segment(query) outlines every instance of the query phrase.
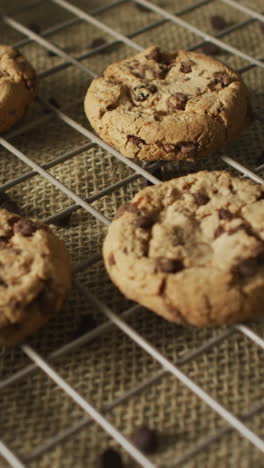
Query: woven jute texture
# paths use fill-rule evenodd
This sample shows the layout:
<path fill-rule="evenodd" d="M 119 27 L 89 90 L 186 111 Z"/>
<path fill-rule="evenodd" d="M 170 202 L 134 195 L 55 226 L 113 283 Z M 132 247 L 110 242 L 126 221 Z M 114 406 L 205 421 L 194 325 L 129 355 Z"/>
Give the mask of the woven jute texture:
<path fill-rule="evenodd" d="M 88 300 L 83 291 L 88 291 L 120 316 L 133 305 L 120 294 L 107 277 L 100 254 L 106 226 L 82 208 L 74 209 L 68 226 L 56 230 L 64 240 L 71 254 L 73 266 L 97 253 L 99 260 L 74 275 L 75 282 L 70 296 L 62 311 L 47 326 L 28 341 L 82 397 L 105 414 L 106 418 L 127 437 L 143 422 L 158 431 L 160 442 L 158 451 L 149 457 L 157 466 L 173 467 L 176 460 L 199 442 L 227 425 L 222 419 L 175 377 L 163 371 L 156 361 L 115 325 L 107 325 L 104 331 L 87 343 L 54 360 L 49 360 L 48 355 L 73 340 L 83 316 L 91 313 L 99 326 L 108 322 L 101 309 Z M 94 467 L 99 454 L 108 446 L 117 447 L 127 467 L 139 466 L 98 425 L 87 417 L 86 425 L 83 411 L 39 369 L 34 369 L 31 373 L 1 389 L 1 438 L 28 466 L 37 468 Z M 139 306 L 126 319 L 127 323 L 185 373 L 228 410 L 239 418 L 251 411 L 263 398 L 264 382 L 264 365 L 260 347 L 237 331 L 195 358 L 181 362 L 207 341 L 222 334 L 228 328 L 203 329 L 185 328 L 172 325 Z M 44 47 L 32 41 L 20 43 L 27 37 L 2 20 L 0 26 L 0 43 L 19 46 L 40 74 L 39 96 L 45 100 L 53 98 L 66 114 L 84 127 L 89 128 L 83 109 L 83 99 L 90 80 L 89 74 L 60 57 L 47 55 Z M 21 24 L 26 26 L 39 25 L 42 35 L 48 28 L 67 22 L 62 29 L 50 34 L 45 38 L 75 58 L 91 49 L 92 41 L 100 38 L 110 43 L 116 39 L 86 21 L 71 21 L 77 17 L 51 1 L 15 0 L 1 0 L 0 7 Z M 10 132 L 9 142 L 41 166 L 89 142 L 85 136 L 65 123 L 36 100 L 22 121 Z M 103 189 L 133 174 L 131 169 L 97 145 L 50 165 L 48 170 L 54 177 L 83 198 L 91 197 Z M 159 15 L 139 9 L 133 2 L 128 1 L 95 15 L 97 19 L 125 35 L 139 31 L 133 40 L 144 47 L 154 43 L 169 49 L 196 47 L 202 38 L 173 23 L 162 21 Z M 44 220 L 73 205 L 73 201 L 41 176 L 32 175 L 11 188 L 9 181 L 29 172 L 30 168 L 3 147 L 0 151 L 0 189 L 4 188 L 20 207 L 22 214 Z M 225 433 L 184 464 L 188 468 L 235 468 L 264 467 L 262 454 L 235 430 Z M 255 118 L 254 124 L 232 145 L 222 152 L 253 170 L 264 161 L 263 106 L 264 102 L 263 71 L 257 67 L 251 67 L 242 75 L 252 92 L 252 101 Z M 229 25 L 247 21 L 248 16 L 219 1 L 210 1 L 181 17 L 206 32 L 213 33 L 210 17 L 217 14 L 224 16 Z M 225 36 L 223 40 L 251 55 L 259 58 L 264 56 L 263 43 L 264 35 L 259 23 L 253 20 Z M 110 220 L 120 204 L 130 199 L 144 184 L 143 177 L 136 177 L 123 187 L 113 190 L 91 204 Z M 116 42 L 103 52 L 88 56 L 80 63 L 99 75 L 106 65 L 134 53 L 132 48 Z M 229 169 L 221 159 L 221 154 L 214 154 L 208 160 L 197 163 L 171 163 L 162 165 L 162 178 L 167 179 L 203 169 Z M 1 381 L 11 377 L 31 362 L 18 346 L 13 349 L 0 349 Z M 46 442 L 83 420 L 83 427 L 35 459 L 31 454 Z M 155 0 L 156 4 L 173 13 L 191 5 L 194 0 Z M 159 377 L 144 389 L 109 410 L 115 400 L 159 372 Z M 87 12 L 112 4 L 110 0 L 74 0 L 73 4 Z M 263 413 L 257 411 L 245 423 L 260 437 L 264 436 Z M 248 66 L 248 61 L 223 51 L 218 57 L 236 69 Z M 263 0 L 244 0 L 242 4 L 261 12 Z M 264 325 L 252 323 L 250 327 L 264 338 Z M 140 28 L 157 23 L 142 34 Z M 0 457 L 0 467 L 9 465 Z"/>

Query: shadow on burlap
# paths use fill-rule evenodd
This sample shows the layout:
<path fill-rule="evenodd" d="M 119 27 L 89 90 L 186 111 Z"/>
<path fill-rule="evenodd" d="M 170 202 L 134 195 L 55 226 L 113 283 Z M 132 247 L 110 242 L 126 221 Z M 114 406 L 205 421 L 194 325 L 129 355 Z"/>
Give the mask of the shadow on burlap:
<path fill-rule="evenodd" d="M 194 444 L 225 425 L 224 421 L 175 378 L 165 373 L 152 385 L 106 414 L 107 419 L 128 437 L 133 429 L 144 422 L 157 429 L 160 435 L 160 446 L 158 452 L 150 457 L 155 464 L 169 467 Z M 55 369 L 85 398 L 99 410 L 105 409 L 111 402 L 160 370 L 160 366 L 136 344 L 114 326 L 110 326 L 105 332 L 87 344 L 53 362 Z M 1 391 L 1 439 L 23 459 L 42 443 L 82 419 L 84 415 L 80 408 L 39 370 Z M 211 348 L 200 357 L 180 366 L 182 370 L 214 398 L 237 416 L 247 413 L 263 397 L 264 367 L 260 349 L 247 338 L 236 332 L 228 339 Z M 44 164 L 87 142 L 86 138 L 51 114 L 46 114 L 42 105 L 36 101 L 31 107 L 24 119 L 16 126 L 10 142 L 38 164 Z M 86 198 L 132 174 L 133 171 L 102 149 L 94 146 L 49 169 L 50 173 L 80 196 Z M 130 325 L 175 364 L 208 340 L 221 334 L 226 328 L 196 329 L 179 327 L 168 323 L 146 310 L 138 308 L 127 320 Z M 33 467 L 93 467 L 98 455 L 105 447 L 117 445 L 98 425 L 91 421 L 78 432 L 40 457 L 27 464 Z M 102 313 L 92 305 L 75 286 L 62 312 L 34 337 L 27 342 L 44 357 L 73 339 L 83 315 L 91 312 L 99 325 L 106 321 Z M 40 96 L 46 99 L 54 98 L 67 114 L 85 127 L 89 127 L 83 112 L 83 98 L 90 80 L 89 74 L 71 65 L 67 65 L 63 69 L 42 77 L 40 84 Z M 260 452 L 235 431 L 230 431 L 183 465 L 189 468 L 201 467 L 216 468 L 244 468 L 264 466 Z M 264 100 L 263 73 L 260 68 L 253 67 L 244 74 L 244 78 L 251 90 L 255 122 L 236 142 L 223 151 L 251 169 L 261 164 L 261 156 L 264 145 L 262 108 Z M 75 203 L 43 178 L 36 175 L 8 190 L 11 197 L 16 200 L 23 214 L 42 220 Z M 58 233 L 65 241 L 75 264 L 100 251 L 107 228 L 83 209 L 75 210 L 67 227 L 57 229 Z M 117 290 L 108 279 L 101 260 L 74 276 L 76 281 L 119 314 L 132 305 Z M 84 22 L 77 22 L 51 35 L 47 38 L 75 58 L 88 49 L 94 39 L 103 38 L 108 42 L 114 40 L 109 35 Z M 160 20 L 160 16 L 139 9 L 130 1 L 96 16 L 99 20 L 124 34 L 128 34 Z M 199 37 L 172 23 L 164 22 L 134 38 L 143 47 L 155 43 L 171 49 L 192 47 L 200 41 Z M 16 15 L 16 19 L 26 25 L 37 23 L 43 31 L 49 27 L 74 18 L 69 12 L 47 1 L 41 1 L 35 7 Z M 222 14 L 231 24 L 247 20 L 246 15 L 215 1 L 184 15 L 183 19 L 212 34 L 210 19 L 211 14 Z M 255 57 L 264 56 L 263 33 L 256 20 L 241 29 L 226 36 L 228 43 Z M 110 220 L 120 204 L 129 199 L 145 184 L 139 176 L 125 187 L 114 191 L 92 204 Z M 218 154 L 208 160 L 195 163 L 170 163 L 162 165 L 163 177 L 167 179 L 203 169 L 228 169 Z M 131 48 L 117 43 L 104 52 L 85 59 L 81 62 L 94 72 L 101 73 L 106 65 L 134 53 Z M 21 47 L 21 51 L 31 60 L 38 73 L 44 73 L 56 65 L 63 64 L 64 60 L 55 56 L 50 57 L 40 45 L 31 42 Z M 30 363 L 20 349 L 3 349 L 1 351 L 1 379 L 9 377 Z M 0 185 L 30 170 L 27 166 L 2 148 L 0 155 Z M 1 23 L 1 42 L 12 45 L 25 37 L 5 24 Z M 110 4 L 110 0 L 76 0 L 74 4 L 88 12 L 95 8 Z M 218 57 L 238 70 L 248 64 L 245 60 L 222 51 Z M 263 415 L 257 413 L 246 422 L 259 436 L 263 436 Z M 156 0 L 157 4 L 173 12 L 182 9 L 182 1 Z M 248 1 L 242 3 L 261 12 L 261 0 Z M 17 1 L 2 1 L 2 8 L 17 8 Z M 137 466 L 119 447 L 128 468 Z M 260 336 L 264 336 L 263 324 L 250 324 Z M 184 6 L 192 5 L 192 0 L 185 0 Z M 1 458 L 0 467 L 8 465 Z"/>

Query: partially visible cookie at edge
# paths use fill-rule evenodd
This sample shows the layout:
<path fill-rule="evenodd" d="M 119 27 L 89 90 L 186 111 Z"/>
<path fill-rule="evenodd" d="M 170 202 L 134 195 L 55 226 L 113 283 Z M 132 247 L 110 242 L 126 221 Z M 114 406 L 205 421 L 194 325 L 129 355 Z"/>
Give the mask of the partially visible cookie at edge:
<path fill-rule="evenodd" d="M 128 157 L 146 160 L 192 160 L 205 157 L 222 148 L 224 144 L 236 138 L 249 122 L 249 96 L 247 88 L 239 75 L 219 61 L 202 54 L 180 50 L 174 53 L 161 51 L 158 46 L 152 46 L 135 56 L 109 66 L 105 69 L 103 77 L 96 78 L 90 85 L 85 98 L 85 112 L 91 124 L 102 139 Z"/>
<path fill-rule="evenodd" d="M 249 181 L 233 177 L 228 172 L 214 171 L 203 171 L 146 188 L 137 194 L 130 203 L 120 208 L 109 228 L 103 247 L 103 254 L 106 268 L 113 282 L 127 297 L 154 311 L 168 320 L 181 324 L 200 326 L 228 324 L 264 317 L 263 309 L 264 295 L 264 187 Z"/>
<path fill-rule="evenodd" d="M 37 83 L 36 74 L 33 68 L 26 58 L 16 49 L 5 45 L 0 45 L 0 133 L 7 131 L 23 116 L 28 107 L 34 99 L 37 93 Z"/>
<path fill-rule="evenodd" d="M 4 209 L 0 209 L 0 344 L 13 345 L 20 342 L 27 336 L 32 334 L 46 323 L 48 319 L 59 311 L 71 286 L 71 277 L 69 256 L 63 242 L 53 233 L 49 227 L 31 219 L 19 216 Z"/>

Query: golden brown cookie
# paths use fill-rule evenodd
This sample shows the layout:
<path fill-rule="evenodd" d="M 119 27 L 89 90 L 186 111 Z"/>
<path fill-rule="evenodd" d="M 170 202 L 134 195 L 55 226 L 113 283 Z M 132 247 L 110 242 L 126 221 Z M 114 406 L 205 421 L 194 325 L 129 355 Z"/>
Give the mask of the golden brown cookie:
<path fill-rule="evenodd" d="M 189 324 L 198 326 L 228 324 L 263 317 L 264 287 L 264 187 L 232 176 L 226 172 L 217 171 L 213 172 L 203 171 L 146 188 L 136 195 L 131 203 L 120 208 L 114 220 L 111 224 L 103 246 L 103 252 L 106 268 L 112 280 L 127 297 L 136 301 L 167 319 L 182 324 Z"/>
<path fill-rule="evenodd" d="M 249 121 L 249 112 L 248 91 L 240 76 L 222 63 L 208 56 L 194 52 L 178 51 L 174 53 L 162 52 L 158 47 L 152 46 L 133 57 L 111 65 L 104 71 L 104 76 L 94 80 L 88 90 L 85 100 L 85 112 L 91 124 L 102 139 L 128 157 L 146 160 L 191 160 L 204 157 L 222 148 L 224 144 L 237 137 Z"/>
<path fill-rule="evenodd" d="M 8 345 L 16 344 L 45 324 L 50 317 L 59 311 L 71 285 L 71 279 L 69 257 L 63 242 L 53 234 L 50 228 L 40 223 L 0 209 L 0 343 Z"/>
<path fill-rule="evenodd" d="M 24 114 L 27 108 L 36 96 L 37 88 L 37 84 L 35 71 L 29 63 L 18 50 L 12 48 L 4 45 L 0 45 L 0 133 L 6 131 L 20 119 Z"/>

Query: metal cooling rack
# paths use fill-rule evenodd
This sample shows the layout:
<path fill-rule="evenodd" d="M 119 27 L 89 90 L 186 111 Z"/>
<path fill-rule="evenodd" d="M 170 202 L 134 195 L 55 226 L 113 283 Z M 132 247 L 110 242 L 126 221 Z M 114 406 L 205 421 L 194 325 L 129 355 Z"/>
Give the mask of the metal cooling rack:
<path fill-rule="evenodd" d="M 123 313 L 121 318 L 99 299 L 76 282 L 76 286 L 87 299 L 107 318 L 106 322 L 79 338 L 63 346 L 44 358 L 28 345 L 22 345 L 21 349 L 32 363 L 0 382 L 0 390 L 39 369 L 73 400 L 83 411 L 84 417 L 77 422 L 60 432 L 53 438 L 45 440 L 22 460 L 16 455 L 12 449 L 0 441 L 0 453 L 12 467 L 19 468 L 23 467 L 80 430 L 92 420 L 97 423 L 121 445 L 140 466 L 151 468 L 157 466 L 134 446 L 129 440 L 107 420 L 104 414 L 158 381 L 164 374 L 169 373 L 178 379 L 220 416 L 227 424 L 189 448 L 183 455 L 174 459 L 171 466 L 181 466 L 232 429 L 237 431 L 263 453 L 264 441 L 246 425 L 247 419 L 264 409 L 264 400 L 260 401 L 238 418 L 207 393 L 180 369 L 183 364 L 191 361 L 202 353 L 228 339 L 235 334 L 243 334 L 257 346 L 264 349 L 264 340 L 249 327 L 244 325 L 235 325 L 204 343 L 175 364 L 162 355 L 154 346 L 124 321 L 141 306 L 135 305 Z M 1 21 L 23 34 L 26 38 L 13 45 L 17 47 L 34 42 L 64 59 L 63 63 L 50 68 L 39 75 L 40 79 L 63 69 L 71 65 L 78 68 L 92 79 L 98 75 L 83 64 L 82 60 L 121 42 L 139 51 L 144 49 L 133 39 L 140 34 L 168 22 L 172 22 L 195 34 L 200 40 L 191 50 L 196 49 L 208 41 L 245 60 L 249 63 L 238 71 L 242 74 L 255 67 L 264 67 L 263 59 L 249 55 L 223 41 L 226 34 L 244 27 L 256 21 L 264 23 L 263 15 L 232 0 L 220 0 L 221 2 L 246 14 L 248 19 L 230 26 L 214 35 L 208 34 L 182 19 L 181 16 L 215 0 L 200 0 L 174 14 L 146 0 L 134 0 L 134 2 L 159 15 L 160 19 L 126 36 L 108 26 L 96 18 L 97 14 L 130 1 L 118 0 L 88 13 L 66 0 L 48 0 L 71 13 L 73 18 L 48 28 L 39 35 L 15 19 L 13 15 L 30 9 L 39 4 L 45 4 L 47 0 L 36 0 L 10 13 L 2 13 Z M 37 164 L 10 142 L 14 137 L 20 135 L 25 131 L 49 120 L 52 114 L 42 117 L 11 132 L 5 137 L 0 137 L 0 145 L 29 167 L 32 171 L 8 181 L 0 187 L 1 191 L 6 190 L 38 174 L 49 182 L 76 203 L 72 206 L 48 218 L 47 222 L 54 222 L 63 215 L 70 213 L 81 207 L 107 226 L 111 221 L 91 205 L 91 203 L 141 177 L 155 184 L 161 181 L 150 173 L 160 164 L 155 162 L 141 167 L 135 162 L 128 159 L 105 143 L 91 132 L 67 115 L 67 108 L 61 110 L 39 96 L 39 100 L 62 121 L 85 137 L 88 142 L 41 166 Z M 55 358 L 66 354 L 108 330 L 113 324 L 117 327 L 155 360 L 159 363 L 161 368 L 157 374 L 145 380 L 112 402 L 100 413 L 55 371 L 49 362 Z M 99 191 L 87 199 L 83 199 L 50 174 L 47 170 L 96 145 L 101 147 L 134 171 L 132 175 Z M 83 53 L 75 58 L 49 41 L 49 35 L 83 21 L 114 37 L 112 41 Z M 222 156 L 223 161 L 237 171 L 257 183 L 264 184 L 264 180 L 257 172 L 264 169 L 264 164 L 256 167 L 254 173 L 229 156 Z M 101 259 L 100 255 L 96 254 L 72 267 L 75 274 Z"/>

